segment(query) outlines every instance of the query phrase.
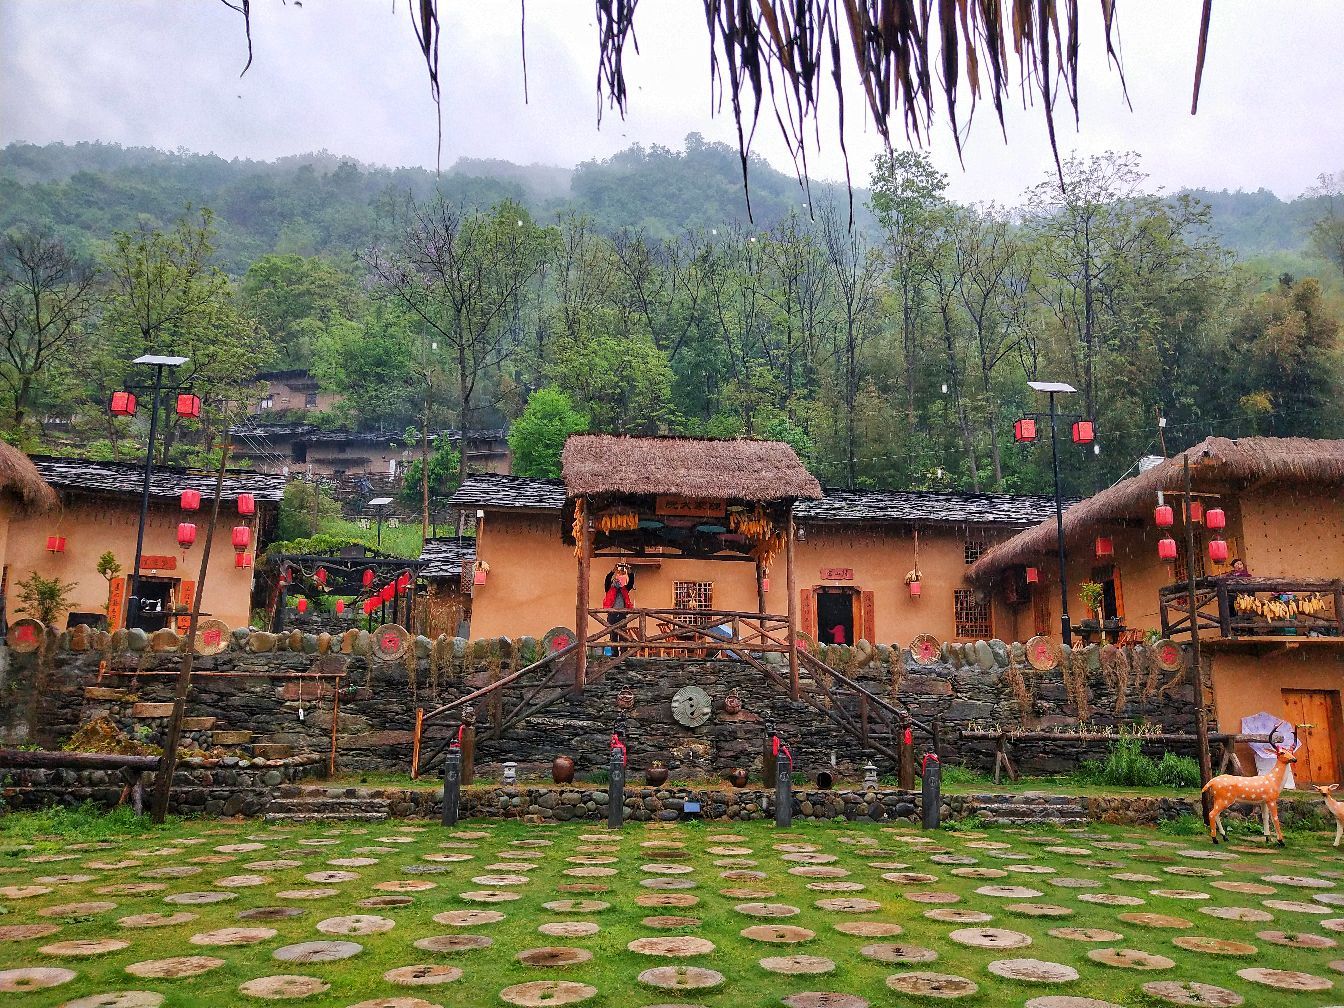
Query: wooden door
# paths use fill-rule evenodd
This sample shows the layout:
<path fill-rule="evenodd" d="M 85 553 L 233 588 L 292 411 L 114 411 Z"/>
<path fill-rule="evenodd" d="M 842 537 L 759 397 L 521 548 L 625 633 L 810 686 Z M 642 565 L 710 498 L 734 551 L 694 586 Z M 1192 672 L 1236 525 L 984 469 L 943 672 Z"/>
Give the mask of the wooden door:
<path fill-rule="evenodd" d="M 1340 696 L 1338 691 L 1283 689 L 1282 693 L 1285 710 L 1285 719 L 1296 729 L 1301 745 L 1297 752 L 1298 761 L 1293 768 L 1296 781 L 1307 783 L 1336 783 L 1340 781 L 1338 747 L 1341 736 Z"/>

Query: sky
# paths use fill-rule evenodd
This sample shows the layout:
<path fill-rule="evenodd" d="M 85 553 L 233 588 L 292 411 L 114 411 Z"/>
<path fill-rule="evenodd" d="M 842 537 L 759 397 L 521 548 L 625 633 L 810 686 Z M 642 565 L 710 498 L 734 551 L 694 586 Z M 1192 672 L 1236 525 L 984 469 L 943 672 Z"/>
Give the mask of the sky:
<path fill-rule="evenodd" d="M 240 16 L 217 0 L 0 0 L 0 143 L 98 141 L 266 160 L 323 149 L 373 164 L 435 166 L 438 123 L 403 0 L 253 0 L 254 63 L 240 78 L 247 51 Z M 1155 187 L 1272 190 L 1285 199 L 1296 197 L 1322 174 L 1344 169 L 1344 131 L 1337 120 L 1344 5 L 1336 0 L 1296 0 L 1271 4 L 1234 0 L 1215 5 L 1199 115 L 1189 114 L 1200 5 L 1196 0 L 1118 0 L 1120 37 L 1131 111 L 1102 46 L 1097 0 L 1082 0 L 1081 129 L 1062 102 L 1058 116 L 1061 151 L 1136 150 Z M 442 2 L 443 166 L 464 156 L 567 166 L 608 157 L 633 143 L 678 147 L 691 131 L 736 146 L 735 126 L 727 107 L 711 116 L 707 36 L 701 4 L 688 0 L 642 0 L 636 18 L 640 52 L 626 60 L 632 105 L 626 118 L 607 110 L 598 126 L 596 27 L 590 1 L 532 0 L 526 6 L 528 100 L 525 104 L 518 4 L 509 0 Z M 935 163 L 950 176 L 950 194 L 958 200 L 1012 203 L 1053 169 L 1043 119 L 1015 96 L 1008 117 L 1006 144 L 988 102 L 977 110 L 961 164 L 941 122 L 930 149 Z M 857 87 L 848 87 L 846 110 L 851 172 L 860 185 L 881 144 L 865 117 Z M 815 178 L 843 179 L 834 95 L 827 93 L 811 167 Z M 765 111 L 752 148 L 781 170 L 794 170 L 771 113 Z"/>

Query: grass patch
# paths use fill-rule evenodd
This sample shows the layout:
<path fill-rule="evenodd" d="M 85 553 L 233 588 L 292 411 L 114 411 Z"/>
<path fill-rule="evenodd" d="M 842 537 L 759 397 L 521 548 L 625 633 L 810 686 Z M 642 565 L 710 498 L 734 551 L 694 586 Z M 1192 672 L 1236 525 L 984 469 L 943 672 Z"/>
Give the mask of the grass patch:
<path fill-rule="evenodd" d="M 129 807 L 123 806 L 108 812 L 89 802 L 74 807 L 55 806 L 37 811 L 0 815 L 0 854 L 17 855 L 15 848 L 24 845 L 51 848 L 74 842 L 96 842 L 151 835 L 155 832 L 172 829 L 178 822 L 177 817 L 170 817 L 163 827 L 155 827 L 147 816 L 136 816 Z"/>

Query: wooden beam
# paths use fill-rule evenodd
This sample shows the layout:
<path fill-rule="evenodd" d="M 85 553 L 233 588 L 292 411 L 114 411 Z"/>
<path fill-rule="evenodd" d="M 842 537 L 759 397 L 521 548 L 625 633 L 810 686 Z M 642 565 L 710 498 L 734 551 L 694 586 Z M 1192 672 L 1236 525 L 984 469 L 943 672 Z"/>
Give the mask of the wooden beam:
<path fill-rule="evenodd" d="M 799 699 L 799 668 L 797 646 L 797 609 L 798 605 L 794 553 L 795 527 L 791 506 L 786 526 L 786 579 L 788 630 L 789 678 L 790 697 L 795 701 Z"/>
<path fill-rule="evenodd" d="M 585 642 L 588 634 L 588 607 L 590 588 L 591 556 L 592 552 L 591 523 L 588 497 L 579 497 L 577 504 L 582 513 L 578 541 L 578 556 L 576 590 L 576 634 L 581 642 Z M 576 657 L 574 691 L 581 692 L 585 683 L 587 667 L 588 648 L 585 643 L 579 649 Z"/>

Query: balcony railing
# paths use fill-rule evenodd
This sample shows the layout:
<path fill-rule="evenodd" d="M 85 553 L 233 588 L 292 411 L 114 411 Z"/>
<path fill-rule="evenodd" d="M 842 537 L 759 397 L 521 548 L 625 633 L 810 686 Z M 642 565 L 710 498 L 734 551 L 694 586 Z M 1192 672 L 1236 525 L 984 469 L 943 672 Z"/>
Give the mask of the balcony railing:
<path fill-rule="evenodd" d="M 1203 638 L 1262 640 L 1268 638 L 1344 638 L 1344 581 L 1249 577 L 1209 577 L 1195 580 L 1195 605 L 1191 605 L 1188 584 L 1180 583 L 1159 589 L 1160 614 L 1163 637 L 1176 637 L 1191 634 L 1192 621 Z"/>

